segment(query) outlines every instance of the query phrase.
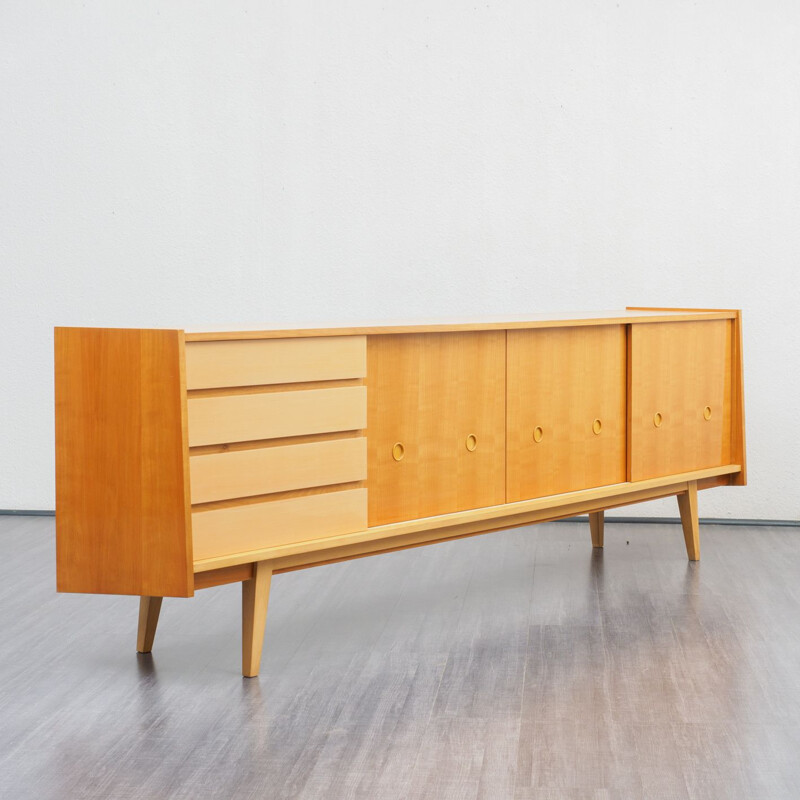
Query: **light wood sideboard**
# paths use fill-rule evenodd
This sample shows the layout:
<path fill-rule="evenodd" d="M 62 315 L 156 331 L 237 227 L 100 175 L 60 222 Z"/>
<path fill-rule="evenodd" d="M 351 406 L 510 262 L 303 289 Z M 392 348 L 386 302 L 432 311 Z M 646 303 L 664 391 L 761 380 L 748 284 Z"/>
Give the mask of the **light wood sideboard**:
<path fill-rule="evenodd" d="M 674 494 L 677 498 L 689 560 L 699 560 L 697 490 L 746 482 L 741 315 L 737 310 L 630 308 L 624 311 L 541 317 L 492 323 L 304 330 L 154 330 L 56 327 L 55 332 L 57 590 L 141 596 L 137 650 L 151 651 L 163 597 L 191 597 L 200 588 L 242 582 L 243 675 L 258 675 L 271 576 L 276 573 L 588 513 L 592 545 L 602 548 L 604 510 Z"/>

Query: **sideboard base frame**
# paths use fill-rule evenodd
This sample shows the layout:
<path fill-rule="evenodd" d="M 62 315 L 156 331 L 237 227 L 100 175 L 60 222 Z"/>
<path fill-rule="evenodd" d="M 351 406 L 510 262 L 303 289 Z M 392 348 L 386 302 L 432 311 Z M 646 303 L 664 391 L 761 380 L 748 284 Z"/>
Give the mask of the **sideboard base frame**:
<path fill-rule="evenodd" d="M 478 535 L 495 531 L 567 518 L 588 513 L 593 548 L 602 548 L 604 543 L 604 514 L 606 510 L 653 499 L 676 496 L 678 503 L 688 560 L 700 561 L 697 490 L 728 482 L 728 477 L 740 470 L 737 464 L 685 474 L 686 480 L 675 481 L 675 477 L 638 482 L 643 486 L 632 483 L 521 502 L 515 505 L 527 507 L 515 514 L 463 521 L 468 516 L 484 516 L 478 512 L 492 512 L 492 507 L 413 521 L 421 530 L 383 538 L 374 538 L 383 529 L 393 529 L 401 524 L 381 526 L 366 531 L 373 537 L 362 541 L 254 561 L 207 567 L 195 573 L 195 590 L 237 582 L 242 582 L 242 677 L 256 677 L 259 672 L 272 574 L 287 572 Z M 162 598 L 142 597 L 140 603 L 138 652 L 151 652 Z M 276 552 L 288 548 L 272 548 Z"/>

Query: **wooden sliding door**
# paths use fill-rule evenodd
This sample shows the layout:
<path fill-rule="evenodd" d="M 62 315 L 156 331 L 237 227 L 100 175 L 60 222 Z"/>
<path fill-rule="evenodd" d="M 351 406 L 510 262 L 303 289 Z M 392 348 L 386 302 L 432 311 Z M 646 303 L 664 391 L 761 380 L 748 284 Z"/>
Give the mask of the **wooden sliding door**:
<path fill-rule="evenodd" d="M 630 341 L 630 388 L 629 411 L 630 447 L 629 462 L 630 480 L 640 480 L 728 464 L 731 458 L 731 414 L 732 322 L 727 320 L 641 324 L 632 326 Z"/>
<path fill-rule="evenodd" d="M 508 331 L 508 386 L 507 501 L 511 502 L 621 482 L 626 480 L 625 410 L 626 398 L 626 329 L 621 324 Z"/>
<path fill-rule="evenodd" d="M 367 353 L 368 423 L 368 517 L 370 526 L 503 503 L 505 499 L 505 331 L 369 335 Z"/>

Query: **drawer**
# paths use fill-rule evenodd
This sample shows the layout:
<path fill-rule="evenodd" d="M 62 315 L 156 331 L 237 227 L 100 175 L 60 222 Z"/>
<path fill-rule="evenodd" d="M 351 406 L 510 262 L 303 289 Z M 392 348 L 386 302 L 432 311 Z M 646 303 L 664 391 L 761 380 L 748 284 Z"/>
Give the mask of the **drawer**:
<path fill-rule="evenodd" d="M 366 386 L 344 387 L 249 394 L 188 398 L 188 437 L 190 446 L 247 441 L 341 431 L 361 430 L 366 428 Z"/>
<path fill-rule="evenodd" d="M 354 437 L 344 439 L 207 454 L 191 455 L 190 463 L 191 500 L 193 504 L 358 481 L 366 479 L 366 437 Z"/>
<path fill-rule="evenodd" d="M 333 336 L 302 338 L 198 342 L 188 342 L 185 349 L 187 390 L 197 389 L 261 385 L 345 379 L 362 378 L 366 375 L 366 336 Z"/>
<path fill-rule="evenodd" d="M 192 516 L 194 559 L 199 560 L 360 531 L 367 528 L 367 489 L 351 489 L 204 511 L 193 511 Z"/>

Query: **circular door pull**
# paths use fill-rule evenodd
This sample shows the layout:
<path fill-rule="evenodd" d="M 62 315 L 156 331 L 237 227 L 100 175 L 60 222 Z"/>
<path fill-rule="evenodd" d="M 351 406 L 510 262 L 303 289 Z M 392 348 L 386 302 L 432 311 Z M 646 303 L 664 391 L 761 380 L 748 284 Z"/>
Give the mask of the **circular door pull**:
<path fill-rule="evenodd" d="M 655 412 L 653 420 L 654 426 L 658 428 L 662 426 L 663 420 L 663 415 L 659 412 Z"/>
<path fill-rule="evenodd" d="M 537 443 L 541 442 L 543 437 L 543 428 L 540 426 L 535 426 L 533 433 L 533 442 Z"/>
<path fill-rule="evenodd" d="M 598 418 L 594 418 L 592 425 L 592 430 L 595 435 L 600 435 L 602 428 L 602 421 Z"/>
<path fill-rule="evenodd" d="M 392 456 L 394 460 L 398 462 L 402 460 L 404 456 L 405 452 L 404 445 L 400 442 L 398 442 L 393 445 L 392 450 Z"/>
<path fill-rule="evenodd" d="M 712 415 L 712 410 L 710 406 L 706 406 L 703 412 L 703 416 L 705 420 L 710 420 Z"/>
<path fill-rule="evenodd" d="M 465 445 L 467 450 L 471 452 L 475 451 L 477 447 L 477 437 L 473 434 L 469 434 L 466 439 Z"/>

